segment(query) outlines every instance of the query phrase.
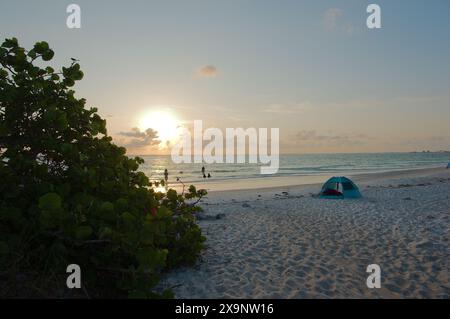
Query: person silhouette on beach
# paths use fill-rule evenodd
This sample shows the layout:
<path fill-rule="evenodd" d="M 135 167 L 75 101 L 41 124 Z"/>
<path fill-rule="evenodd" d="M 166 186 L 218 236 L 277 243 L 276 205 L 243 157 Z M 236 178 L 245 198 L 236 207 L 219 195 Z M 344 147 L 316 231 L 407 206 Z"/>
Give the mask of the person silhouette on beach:
<path fill-rule="evenodd" d="M 201 170 L 202 174 L 205 175 L 205 167 L 203 166 Z"/>
<path fill-rule="evenodd" d="M 167 169 L 165 169 L 164 173 L 164 177 L 166 184 L 168 180 L 168 176 L 169 174 Z"/>
<path fill-rule="evenodd" d="M 211 178 L 211 174 L 209 172 L 207 176 L 209 178 Z"/>
<path fill-rule="evenodd" d="M 203 172 L 203 178 L 206 178 L 206 176 Z"/>

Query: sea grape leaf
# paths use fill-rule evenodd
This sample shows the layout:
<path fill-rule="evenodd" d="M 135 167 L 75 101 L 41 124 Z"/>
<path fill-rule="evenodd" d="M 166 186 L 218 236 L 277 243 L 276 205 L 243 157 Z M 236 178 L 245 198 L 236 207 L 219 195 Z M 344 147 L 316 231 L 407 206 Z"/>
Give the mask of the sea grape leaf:
<path fill-rule="evenodd" d="M 177 194 L 176 190 L 172 189 L 169 189 L 167 193 L 167 198 L 172 201 L 176 201 L 178 197 Z"/>
<path fill-rule="evenodd" d="M 54 193 L 47 193 L 39 198 L 39 208 L 42 210 L 46 210 L 50 211 L 55 210 L 61 208 L 62 199 L 61 198 L 58 194 Z"/>
<path fill-rule="evenodd" d="M 76 238 L 81 240 L 89 238 L 92 235 L 93 231 L 91 227 L 89 226 L 79 226 L 76 230 L 75 234 Z"/>
<path fill-rule="evenodd" d="M 0 256 L 3 256 L 8 254 L 9 252 L 9 247 L 7 243 L 3 241 L 0 241 Z"/>
<path fill-rule="evenodd" d="M 165 265 L 165 261 L 169 250 L 165 249 L 160 250 L 153 248 L 145 248 L 137 252 L 137 258 L 140 265 L 145 268 L 155 269 L 157 267 L 162 267 Z"/>

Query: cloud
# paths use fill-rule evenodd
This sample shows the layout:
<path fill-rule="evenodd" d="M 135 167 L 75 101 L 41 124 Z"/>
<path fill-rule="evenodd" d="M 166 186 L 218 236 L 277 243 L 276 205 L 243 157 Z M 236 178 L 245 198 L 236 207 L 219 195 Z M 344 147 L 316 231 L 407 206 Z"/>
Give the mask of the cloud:
<path fill-rule="evenodd" d="M 209 77 L 207 78 L 216 77 L 218 74 L 218 69 L 213 65 L 206 65 L 197 70 L 197 75 L 201 77 Z"/>
<path fill-rule="evenodd" d="M 131 131 L 127 132 L 120 132 L 119 135 L 129 137 L 141 138 L 145 138 L 146 134 L 145 132 L 141 132 L 139 128 L 135 127 L 136 128 L 132 128 Z"/>
<path fill-rule="evenodd" d="M 150 128 L 142 132 L 139 128 L 131 128 L 131 131 L 125 132 L 120 132 L 118 135 L 129 138 L 122 142 L 123 146 L 133 148 L 139 148 L 149 146 L 155 146 L 160 144 L 162 142 L 158 138 L 158 132 Z"/>
<path fill-rule="evenodd" d="M 287 114 L 296 114 L 301 113 L 307 109 L 309 105 L 309 103 L 301 103 L 299 104 L 272 104 L 263 109 L 262 112 L 268 113 Z"/>
<path fill-rule="evenodd" d="M 324 14 L 323 20 L 324 26 L 327 31 L 332 31 L 336 29 L 338 27 L 339 21 L 343 15 L 343 11 L 341 9 L 335 8 L 330 8 L 329 10 L 328 8 Z"/>
<path fill-rule="evenodd" d="M 296 144 L 313 146 L 311 145 L 320 146 L 349 146 L 357 144 L 362 144 L 366 140 L 371 138 L 364 134 L 336 134 L 332 133 L 324 134 L 325 133 L 320 134 L 313 130 L 304 130 L 298 132 L 295 136 L 295 142 Z"/>
<path fill-rule="evenodd" d="M 355 28 L 352 24 L 348 22 L 346 18 L 343 10 L 338 8 L 330 8 L 325 11 L 323 17 L 323 23 L 325 31 L 331 32 L 338 31 L 350 35 L 354 34 L 358 32 L 358 28 Z"/>
<path fill-rule="evenodd" d="M 392 142 L 396 142 L 400 145 L 407 146 L 412 149 L 419 150 L 426 150 L 431 149 L 438 150 L 447 149 L 450 144 L 450 137 L 446 136 L 428 136 L 424 137 L 420 136 L 418 137 L 411 137 L 398 139 Z"/>

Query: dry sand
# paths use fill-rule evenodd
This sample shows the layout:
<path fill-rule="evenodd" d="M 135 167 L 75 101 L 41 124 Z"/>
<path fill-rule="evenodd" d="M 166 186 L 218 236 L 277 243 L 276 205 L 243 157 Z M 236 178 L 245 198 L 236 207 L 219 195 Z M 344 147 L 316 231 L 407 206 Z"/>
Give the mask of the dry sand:
<path fill-rule="evenodd" d="M 352 178 L 359 186 L 364 198 L 355 200 L 334 200 L 311 197 L 321 189 L 319 184 L 233 191 L 212 192 L 202 204 L 205 211 L 199 223 L 207 239 L 205 250 L 196 267 L 176 269 L 163 278 L 160 288 L 171 287 L 178 298 L 450 298 L 450 169 L 424 169 L 420 170 L 356 175 Z M 374 263 L 381 266 L 381 289 L 369 289 L 366 285 L 366 266 Z"/>

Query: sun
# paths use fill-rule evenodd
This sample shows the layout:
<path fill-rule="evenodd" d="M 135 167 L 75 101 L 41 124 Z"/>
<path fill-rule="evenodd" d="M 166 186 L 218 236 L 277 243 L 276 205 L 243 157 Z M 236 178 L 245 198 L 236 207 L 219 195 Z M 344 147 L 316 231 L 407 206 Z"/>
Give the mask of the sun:
<path fill-rule="evenodd" d="M 180 122 L 171 112 L 167 111 L 153 111 L 147 113 L 143 115 L 139 121 L 138 127 L 142 132 L 150 128 L 158 132 L 158 138 L 165 146 L 169 142 L 173 142 L 179 137 L 180 131 Z"/>

